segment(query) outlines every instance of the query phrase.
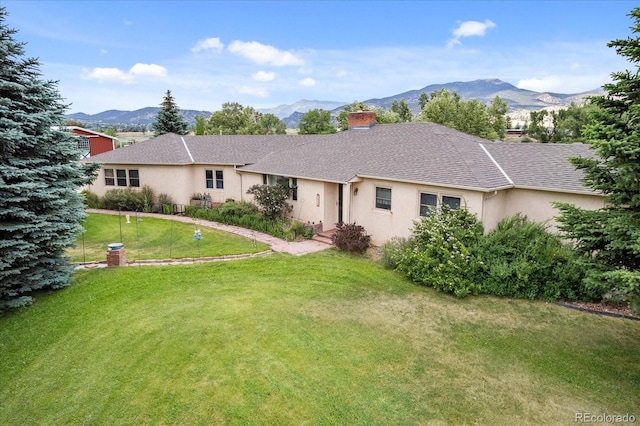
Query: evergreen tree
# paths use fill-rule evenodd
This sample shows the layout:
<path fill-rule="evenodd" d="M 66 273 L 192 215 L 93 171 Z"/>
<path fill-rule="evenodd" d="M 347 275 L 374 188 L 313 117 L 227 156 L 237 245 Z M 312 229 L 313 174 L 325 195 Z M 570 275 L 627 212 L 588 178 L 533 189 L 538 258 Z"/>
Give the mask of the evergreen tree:
<path fill-rule="evenodd" d="M 62 102 L 55 82 L 42 80 L 37 59 L 24 58 L 24 44 L 13 40 L 17 31 L 6 25 L 6 8 L 0 8 L 0 306 L 0 310 L 29 303 L 35 290 L 60 288 L 69 284 L 72 269 L 64 256 L 66 248 L 73 244 L 81 229 L 81 222 L 85 216 L 82 196 L 76 190 L 95 179 L 95 171 L 99 166 L 81 166 L 76 162 L 79 158 L 76 139 L 71 133 L 57 129 L 64 125 L 64 113 L 67 107 Z"/>
<path fill-rule="evenodd" d="M 157 136 L 168 133 L 174 133 L 180 135 L 185 135 L 188 131 L 188 125 L 180 114 L 179 109 L 172 96 L 170 90 L 167 90 L 160 109 L 152 126 L 154 132 L 154 136 Z"/>
<path fill-rule="evenodd" d="M 594 109 L 592 122 L 585 126 L 583 135 L 596 155 L 592 158 L 572 158 L 571 162 L 586 174 L 582 182 L 605 195 L 606 207 L 593 211 L 585 210 L 569 204 L 555 204 L 561 210 L 559 229 L 576 242 L 576 249 L 583 254 L 590 268 L 585 284 L 589 296 L 596 298 L 613 289 L 627 295 L 635 310 L 640 310 L 640 107 L 640 76 L 638 68 L 640 61 L 640 37 L 614 40 L 608 44 L 635 66 L 635 70 L 612 73 L 612 83 L 604 85 L 605 95 L 591 98 L 591 102 L 598 107 Z M 631 31 L 635 34 L 640 33 L 640 8 L 635 8 L 630 15 L 636 22 Z"/>

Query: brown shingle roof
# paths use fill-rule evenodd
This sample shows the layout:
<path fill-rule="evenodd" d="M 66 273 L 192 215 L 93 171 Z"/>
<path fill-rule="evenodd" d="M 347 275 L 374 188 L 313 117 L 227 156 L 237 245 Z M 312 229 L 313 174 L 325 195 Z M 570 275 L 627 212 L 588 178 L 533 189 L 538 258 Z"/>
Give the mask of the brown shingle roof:
<path fill-rule="evenodd" d="M 514 183 L 515 187 L 525 187 L 585 193 L 593 192 L 590 188 L 582 185 L 583 172 L 577 169 L 568 161 L 568 157 L 593 157 L 594 153 L 587 144 L 541 144 L 537 143 L 525 144 L 485 143 L 484 145 Z"/>
<path fill-rule="evenodd" d="M 591 192 L 579 182 L 582 176 L 566 159 L 570 156 L 592 155 L 588 145 L 526 144 L 495 143 L 432 123 L 413 123 L 378 125 L 368 129 L 356 129 L 329 135 L 281 135 L 181 136 L 169 134 L 92 157 L 88 161 L 112 164 L 231 164 L 241 166 L 243 171 L 345 183 L 358 176 L 445 186 L 471 188 L 487 191 L 515 186 L 566 191 Z"/>

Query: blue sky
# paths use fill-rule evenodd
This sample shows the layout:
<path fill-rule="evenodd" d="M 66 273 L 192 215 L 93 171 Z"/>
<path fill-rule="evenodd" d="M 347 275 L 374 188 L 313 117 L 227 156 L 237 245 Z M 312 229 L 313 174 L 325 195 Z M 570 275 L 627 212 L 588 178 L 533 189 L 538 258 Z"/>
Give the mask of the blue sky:
<path fill-rule="evenodd" d="M 304 99 L 349 102 L 389 96 L 433 84 L 494 77 L 529 90 L 574 93 L 595 89 L 610 81 L 610 73 L 633 67 L 606 45 L 609 41 L 630 36 L 631 20 L 627 14 L 639 4 L 633 1 L 233 1 L 68 1 L 1 0 L 8 12 L 7 25 L 19 31 L 14 38 L 26 44 L 26 56 L 39 58 L 44 79 L 59 81 L 58 87 L 71 112 L 98 113 L 108 109 L 133 110 L 149 106 L 159 106 L 166 91 L 170 89 L 180 109 L 219 110 L 224 102 L 236 102 L 256 108 L 268 108 Z"/>

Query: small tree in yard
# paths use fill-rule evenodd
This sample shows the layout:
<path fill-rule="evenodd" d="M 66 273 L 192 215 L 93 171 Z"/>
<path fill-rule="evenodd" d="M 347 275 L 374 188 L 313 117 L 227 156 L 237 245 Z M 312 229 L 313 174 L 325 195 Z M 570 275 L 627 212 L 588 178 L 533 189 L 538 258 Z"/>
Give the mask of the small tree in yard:
<path fill-rule="evenodd" d="M 606 196 L 607 206 L 595 211 L 585 210 L 570 204 L 556 204 L 561 212 L 559 229 L 576 244 L 576 248 L 582 255 L 587 264 L 586 287 L 593 298 L 599 298 L 608 292 L 625 294 L 635 312 L 640 312 L 640 184 L 640 75 L 638 68 L 640 61 L 640 37 L 613 40 L 607 46 L 615 48 L 617 53 L 627 58 L 636 70 L 612 73 L 612 78 L 614 82 L 604 85 L 605 95 L 591 98 L 591 102 L 597 106 L 593 122 L 585 127 L 583 135 L 596 154 L 594 158 L 574 158 L 570 161 L 579 169 L 585 171 L 584 184 L 602 193 Z M 631 32 L 640 34 L 640 8 L 635 8 L 630 15 L 636 23 Z"/>
<path fill-rule="evenodd" d="M 85 216 L 82 196 L 76 190 L 93 181 L 98 165 L 82 166 L 78 164 L 79 154 L 75 137 L 70 132 L 55 130 L 51 126 L 63 126 L 66 107 L 61 101 L 55 82 L 42 80 L 37 60 L 24 57 L 24 44 L 13 40 L 16 31 L 7 27 L 5 21 L 7 14 L 4 8 L 0 9 L 0 310 L 27 304 L 32 300 L 32 292 L 36 290 L 61 288 L 69 284 L 72 268 L 66 264 L 65 249 L 72 245 L 81 230 L 80 223 Z"/>
<path fill-rule="evenodd" d="M 292 207 L 288 202 L 291 190 L 288 186 L 277 184 L 275 185 L 254 185 L 248 189 L 247 194 L 253 195 L 256 202 L 264 215 L 273 221 L 286 217 L 287 214 L 291 212 Z"/>

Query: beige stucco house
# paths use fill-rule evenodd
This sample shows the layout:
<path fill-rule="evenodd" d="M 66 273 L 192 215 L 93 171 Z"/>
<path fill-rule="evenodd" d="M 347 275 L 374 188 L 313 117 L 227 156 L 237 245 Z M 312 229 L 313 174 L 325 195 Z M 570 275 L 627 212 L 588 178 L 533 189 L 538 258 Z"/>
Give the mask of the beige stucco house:
<path fill-rule="evenodd" d="M 356 223 L 365 227 L 376 245 L 396 236 L 409 236 L 415 220 L 428 212 L 430 206 L 465 206 L 481 220 L 487 230 L 494 228 L 500 219 L 519 213 L 537 221 L 552 223 L 557 212 L 552 205 L 552 201 L 566 201 L 592 210 L 604 206 L 604 197 L 581 184 L 582 174 L 569 163 L 567 157 L 592 156 L 589 146 L 580 144 L 509 144 L 489 141 L 432 123 L 414 123 L 375 125 L 375 114 L 368 112 L 351 113 L 349 130 L 330 135 L 198 136 L 165 135 L 87 159 L 103 164 L 99 177 L 89 189 L 102 197 L 110 188 L 150 185 L 155 192 L 169 194 L 177 203 L 188 204 L 193 193 L 208 193 L 214 202 L 250 200 L 247 189 L 254 184 L 288 182 L 294 189 L 291 200 L 294 219 L 322 225 L 325 230 L 333 228 L 337 222 Z"/>

